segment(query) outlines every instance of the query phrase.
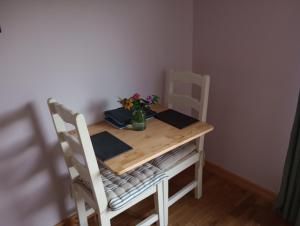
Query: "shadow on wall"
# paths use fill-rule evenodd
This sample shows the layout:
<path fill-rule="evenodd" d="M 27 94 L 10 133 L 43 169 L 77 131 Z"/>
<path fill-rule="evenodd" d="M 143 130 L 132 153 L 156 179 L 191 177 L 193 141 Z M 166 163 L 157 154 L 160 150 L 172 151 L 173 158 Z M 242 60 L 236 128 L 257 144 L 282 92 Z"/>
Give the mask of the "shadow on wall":
<path fill-rule="evenodd" d="M 1 182 L 0 186 L 1 206 L 4 205 L 5 209 L 1 209 L 6 213 L 1 216 L 7 218 L 12 217 L 7 221 L 22 222 L 22 225 L 30 225 L 30 221 L 34 219 L 38 220 L 36 214 L 53 204 L 53 199 L 55 201 L 58 214 L 61 219 L 67 215 L 66 197 L 69 193 L 66 188 L 69 181 L 67 175 L 60 176 L 58 172 L 58 165 L 61 155 L 58 145 L 48 147 L 40 126 L 39 120 L 32 103 L 29 103 L 13 112 L 0 116 L 0 174 Z"/>

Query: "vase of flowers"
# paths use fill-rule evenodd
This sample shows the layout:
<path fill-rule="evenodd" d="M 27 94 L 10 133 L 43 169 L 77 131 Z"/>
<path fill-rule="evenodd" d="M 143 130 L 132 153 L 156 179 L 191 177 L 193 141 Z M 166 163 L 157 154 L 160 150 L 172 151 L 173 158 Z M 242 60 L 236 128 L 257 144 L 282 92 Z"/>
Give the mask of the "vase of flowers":
<path fill-rule="evenodd" d="M 150 109 L 151 104 L 156 104 L 158 101 L 158 96 L 154 95 L 147 96 L 147 98 L 146 99 L 142 98 L 140 94 L 136 93 L 134 95 L 129 98 L 120 98 L 119 101 L 125 109 L 126 109 L 132 112 L 132 117 L 131 122 L 133 130 L 141 131 L 146 129 L 146 122 L 145 111 L 146 109 Z"/>
<path fill-rule="evenodd" d="M 131 121 L 133 129 L 139 131 L 145 130 L 146 128 L 146 120 L 144 111 L 140 109 L 136 109 L 138 110 L 134 110 L 132 114 L 132 121 Z"/>

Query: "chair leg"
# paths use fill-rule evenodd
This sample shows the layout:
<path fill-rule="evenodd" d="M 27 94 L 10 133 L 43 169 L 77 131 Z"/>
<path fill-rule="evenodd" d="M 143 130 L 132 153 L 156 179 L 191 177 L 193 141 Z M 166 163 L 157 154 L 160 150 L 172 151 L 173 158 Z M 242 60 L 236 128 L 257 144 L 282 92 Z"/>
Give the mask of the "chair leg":
<path fill-rule="evenodd" d="M 198 163 L 196 163 L 195 168 L 195 180 L 197 181 L 197 185 L 195 189 L 195 197 L 196 199 L 200 199 L 202 196 L 202 183 L 203 177 L 202 179 L 203 175 L 203 152 L 200 152 L 200 158 Z"/>
<path fill-rule="evenodd" d="M 164 225 L 167 226 L 168 224 L 168 215 L 169 199 L 169 182 L 166 178 L 163 182 L 163 191 L 164 213 Z"/>
<path fill-rule="evenodd" d="M 164 198 L 163 187 L 163 183 L 160 183 L 155 186 L 157 186 L 157 190 L 154 196 L 155 200 L 155 210 L 158 215 L 158 222 L 155 224 L 158 226 L 162 226 L 166 225 L 164 223 L 165 219 L 164 216 L 165 212 L 164 207 L 164 201 L 163 196 Z"/>
<path fill-rule="evenodd" d="M 85 203 L 84 199 L 79 195 L 74 192 L 73 195 L 75 196 L 75 200 L 77 211 L 79 222 L 80 226 L 88 226 L 88 222 L 87 217 Z"/>
<path fill-rule="evenodd" d="M 99 222 L 101 226 L 111 226 L 110 219 L 107 214 L 103 213 L 102 214 L 98 213 L 99 218 Z"/>

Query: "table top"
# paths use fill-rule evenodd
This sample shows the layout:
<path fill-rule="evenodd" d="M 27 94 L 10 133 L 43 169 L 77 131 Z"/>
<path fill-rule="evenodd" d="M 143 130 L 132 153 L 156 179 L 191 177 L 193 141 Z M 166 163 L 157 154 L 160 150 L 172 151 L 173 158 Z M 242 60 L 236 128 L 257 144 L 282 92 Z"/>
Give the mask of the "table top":
<path fill-rule="evenodd" d="M 107 131 L 132 147 L 132 149 L 126 152 L 116 156 L 108 160 L 104 161 L 104 164 L 118 175 L 125 173 L 139 166 L 180 146 L 204 135 L 213 130 L 213 126 L 207 123 L 197 122 L 183 129 L 179 129 L 154 118 L 147 121 L 147 128 L 143 131 L 136 131 L 125 129 L 118 129 L 104 121 L 88 126 L 90 136 L 100 132 Z M 155 105 L 153 110 L 158 112 L 167 109 L 159 105 Z"/>

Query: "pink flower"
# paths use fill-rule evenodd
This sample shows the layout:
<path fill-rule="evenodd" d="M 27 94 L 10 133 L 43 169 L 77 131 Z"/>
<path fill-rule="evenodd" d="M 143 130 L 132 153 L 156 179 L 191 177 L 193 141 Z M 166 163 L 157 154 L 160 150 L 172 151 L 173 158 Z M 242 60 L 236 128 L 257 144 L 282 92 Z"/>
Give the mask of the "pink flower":
<path fill-rule="evenodd" d="M 135 100 L 139 100 L 140 98 L 140 94 L 136 93 L 131 97 Z"/>

